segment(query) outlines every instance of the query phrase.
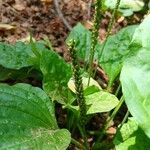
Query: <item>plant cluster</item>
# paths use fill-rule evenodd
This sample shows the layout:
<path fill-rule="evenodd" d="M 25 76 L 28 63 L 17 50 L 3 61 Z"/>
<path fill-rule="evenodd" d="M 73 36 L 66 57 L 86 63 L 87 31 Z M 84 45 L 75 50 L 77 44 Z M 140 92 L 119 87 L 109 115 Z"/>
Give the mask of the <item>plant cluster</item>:
<path fill-rule="evenodd" d="M 98 14 L 99 10 L 97 8 L 101 7 L 101 2 L 97 0 L 95 21 L 92 32 L 86 29 L 82 24 L 78 23 L 72 30 L 66 40 L 72 61 L 72 63 L 68 63 L 55 52 L 52 48 L 50 42 L 46 40 L 35 42 L 31 38 L 29 43 L 18 42 L 14 45 L 4 43 L 0 43 L 0 121 L 0 150 L 23 150 L 27 149 L 46 150 L 66 150 L 71 143 L 80 149 L 87 150 L 91 149 L 94 150 L 107 149 L 109 150 L 115 147 L 116 150 L 149 150 L 150 144 L 150 35 L 150 15 L 146 15 L 141 24 L 128 26 L 122 29 L 114 35 L 109 36 L 111 28 L 108 33 L 107 40 L 103 43 L 97 41 L 99 21 Z M 107 131 L 119 111 L 121 114 L 123 104 L 127 109 L 110 144 L 106 139 L 108 134 Z M 95 70 L 93 70 L 93 60 L 98 63 L 96 67 L 100 66 L 104 70 L 108 77 L 107 88 L 102 88 L 98 81 L 94 79 L 95 75 Z M 102 127 L 94 131 L 90 131 L 88 127 L 92 118 L 103 113 L 107 113 L 108 117 Z M 64 119 L 63 127 L 60 127 L 57 115 L 63 115 Z M 57 113 L 58 104 L 65 114 L 59 114 Z M 115 13 L 118 8 L 120 1 L 118 0 L 113 16 L 115 18 Z M 84 64 L 89 64 L 87 69 L 81 66 L 81 59 Z M 114 19 L 113 17 L 109 25 L 111 27 Z M 87 140 L 92 137 L 92 143 Z"/>

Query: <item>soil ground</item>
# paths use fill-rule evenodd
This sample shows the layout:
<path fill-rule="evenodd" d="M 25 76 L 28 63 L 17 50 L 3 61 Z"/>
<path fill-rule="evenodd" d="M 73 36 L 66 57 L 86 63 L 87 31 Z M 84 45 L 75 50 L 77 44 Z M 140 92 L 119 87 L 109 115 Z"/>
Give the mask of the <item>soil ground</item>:
<path fill-rule="evenodd" d="M 62 18 L 58 12 L 58 7 L 62 13 L 65 19 L 71 27 L 75 26 L 78 22 L 82 22 L 87 28 L 91 28 L 94 9 L 92 4 L 93 4 L 91 0 L 25 0 L 27 1 L 21 0 L 0 0 L 0 24 L 7 24 L 15 27 L 15 29 L 0 28 L 0 41 L 3 42 L 15 43 L 17 40 L 21 40 L 29 37 L 30 30 L 32 33 L 34 38 L 37 40 L 43 39 L 46 35 L 50 40 L 54 48 L 63 55 L 66 49 L 65 44 L 65 40 L 69 31 L 67 27 L 64 23 Z M 110 12 L 106 12 L 103 16 L 103 19 L 101 24 L 100 37 L 101 40 L 104 40 L 106 33 L 106 31 L 111 14 Z M 112 31 L 112 33 L 117 31 L 124 26 L 128 24 L 127 20 L 122 17 L 119 17 Z M 59 2 L 57 7 L 54 2 Z"/>

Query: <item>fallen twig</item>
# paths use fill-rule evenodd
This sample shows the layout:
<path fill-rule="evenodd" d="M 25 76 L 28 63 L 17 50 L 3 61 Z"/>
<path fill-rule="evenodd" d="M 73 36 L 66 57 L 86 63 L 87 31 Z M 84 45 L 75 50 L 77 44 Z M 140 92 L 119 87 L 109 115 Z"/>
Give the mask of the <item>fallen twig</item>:
<path fill-rule="evenodd" d="M 58 0 L 54 0 L 54 4 L 59 17 L 60 17 L 64 24 L 68 29 L 70 32 L 72 29 L 72 27 L 71 26 L 65 18 L 59 6 Z"/>
<path fill-rule="evenodd" d="M 88 6 L 87 17 L 89 21 L 91 17 L 91 10 L 92 0 L 89 0 Z"/>

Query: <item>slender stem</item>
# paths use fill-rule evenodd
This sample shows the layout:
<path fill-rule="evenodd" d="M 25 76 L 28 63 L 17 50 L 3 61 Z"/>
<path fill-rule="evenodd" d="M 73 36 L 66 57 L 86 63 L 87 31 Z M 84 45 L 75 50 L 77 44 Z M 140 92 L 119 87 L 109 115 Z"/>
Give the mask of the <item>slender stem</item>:
<path fill-rule="evenodd" d="M 79 123 L 78 125 L 77 125 L 82 137 L 84 141 L 84 144 L 87 150 L 89 150 L 89 146 L 86 134 L 85 129 L 86 128 L 81 127 Z"/>
<path fill-rule="evenodd" d="M 121 124 L 122 125 L 125 123 L 130 113 L 128 110 L 125 115 Z"/>
<path fill-rule="evenodd" d="M 120 131 L 121 128 L 128 118 L 128 117 L 130 113 L 131 112 L 127 111 L 120 125 L 117 129 L 117 132 Z M 114 140 L 117 134 L 115 134 L 115 136 L 113 138 Z"/>
<path fill-rule="evenodd" d="M 92 0 L 89 0 L 88 5 L 87 18 L 89 20 L 91 16 L 91 10 Z"/>
<path fill-rule="evenodd" d="M 122 96 L 121 98 L 118 105 L 117 106 L 114 110 L 110 117 L 106 123 L 105 128 L 104 127 L 105 131 L 109 126 L 110 123 L 115 117 L 122 105 L 124 101 L 124 98 Z"/>
<path fill-rule="evenodd" d="M 120 5 L 120 1 L 122 0 L 117 0 L 114 11 L 113 12 L 112 16 L 109 22 L 107 32 L 106 38 L 103 44 L 99 54 L 98 57 L 98 61 L 102 60 L 101 59 L 101 57 L 102 55 L 106 44 L 109 36 L 111 32 L 113 26 L 114 20 L 115 22 L 115 18 L 119 5 Z M 112 84 L 110 81 L 108 84 L 108 89 L 110 89 L 112 85 Z M 98 66 L 98 62 L 96 66 L 95 65 L 95 70 L 93 76 L 95 76 L 96 70 Z"/>
<path fill-rule="evenodd" d="M 55 0 L 53 1 L 57 12 L 59 17 L 60 17 L 60 20 L 61 18 L 64 24 L 68 29 L 70 32 L 72 29 L 72 28 L 70 24 L 68 23 L 63 14 L 59 6 L 59 4 L 58 0 Z"/>
<path fill-rule="evenodd" d="M 115 93 L 115 96 L 118 96 L 119 92 L 121 88 L 121 84 L 119 82 L 119 85 Z"/>
<path fill-rule="evenodd" d="M 118 104 L 111 115 L 109 119 L 107 119 L 107 120 L 102 130 L 102 132 L 101 130 L 99 136 L 98 141 L 100 141 L 101 140 L 106 132 L 106 131 L 109 126 L 111 122 L 115 117 L 122 105 L 124 101 L 124 97 L 122 96 Z"/>
<path fill-rule="evenodd" d="M 71 138 L 71 143 L 72 143 L 80 149 L 83 150 L 87 150 L 86 147 L 79 142 L 73 138 Z"/>
<path fill-rule="evenodd" d="M 120 130 L 123 125 L 126 121 L 127 120 L 130 113 L 131 112 L 127 111 L 120 125 L 118 129 Z"/>
<path fill-rule="evenodd" d="M 35 43 L 33 39 L 32 31 L 30 31 L 30 40 L 32 52 L 38 57 L 40 57 L 40 55 L 39 51 L 38 51 Z"/>
<path fill-rule="evenodd" d="M 48 36 L 44 37 L 44 40 L 46 44 L 49 48 L 51 50 L 53 50 L 52 45 L 48 37 L 46 37 Z"/>

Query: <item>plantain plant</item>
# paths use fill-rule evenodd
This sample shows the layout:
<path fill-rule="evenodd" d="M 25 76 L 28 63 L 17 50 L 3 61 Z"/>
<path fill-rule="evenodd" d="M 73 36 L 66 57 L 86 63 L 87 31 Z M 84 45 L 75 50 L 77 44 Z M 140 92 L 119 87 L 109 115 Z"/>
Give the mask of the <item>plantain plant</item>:
<path fill-rule="evenodd" d="M 32 40 L 28 43 L 18 42 L 12 46 L 12 44 L 0 43 L 0 135 L 0 150 L 23 150 L 27 149 L 44 150 L 61 150 L 72 149 L 74 145 L 77 149 L 90 150 L 111 149 L 122 150 L 149 150 L 150 144 L 150 85 L 150 36 L 150 30 L 149 26 L 150 22 L 150 15 L 147 15 L 139 25 L 131 25 L 124 28 L 114 35 L 110 35 L 110 33 L 120 1 L 117 1 L 116 8 L 113 13 L 113 17 L 110 22 L 106 40 L 102 43 L 97 40 L 100 20 L 98 14 L 100 13 L 101 1 L 97 0 L 96 5 L 95 21 L 92 32 L 87 30 L 80 22 L 74 27 L 67 38 L 66 42 L 70 51 L 71 63 L 67 62 L 62 58 L 53 50 L 49 41 L 39 41 L 33 42 Z M 108 77 L 108 81 L 103 81 L 101 77 L 97 79 L 93 69 L 94 60 L 96 60 L 98 70 L 100 66 Z M 106 139 L 111 137 L 107 130 L 112 126 L 112 122 L 116 123 L 116 115 L 122 114 L 119 120 L 119 124 L 110 142 Z M 105 112 L 106 120 L 103 124 L 101 119 L 97 128 L 93 128 L 92 119 L 102 117 Z M 102 87 L 102 82 L 107 82 L 107 88 Z M 89 64 L 88 68 L 84 68 L 82 64 Z M 63 123 L 59 121 L 63 118 Z"/>

